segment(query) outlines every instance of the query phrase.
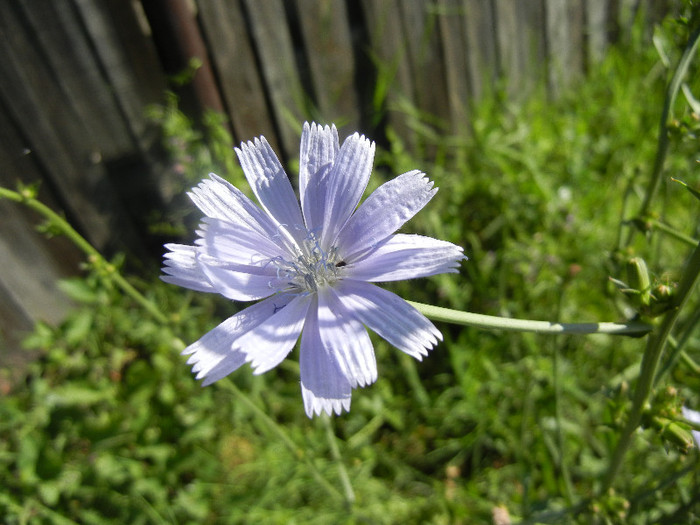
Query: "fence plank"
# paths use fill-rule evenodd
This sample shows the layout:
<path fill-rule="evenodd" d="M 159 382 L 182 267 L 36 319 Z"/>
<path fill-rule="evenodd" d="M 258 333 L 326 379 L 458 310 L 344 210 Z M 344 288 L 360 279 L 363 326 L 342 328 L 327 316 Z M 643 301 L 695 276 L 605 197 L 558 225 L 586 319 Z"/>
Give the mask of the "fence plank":
<path fill-rule="evenodd" d="M 159 138 L 158 130 L 146 118 L 147 105 L 161 102 L 166 85 L 165 77 L 152 40 L 146 33 L 147 29 L 143 20 L 139 23 L 139 16 L 143 17 L 142 12 L 137 12 L 134 8 L 139 3 L 120 0 L 105 0 L 98 2 L 91 0 L 74 0 L 75 4 L 87 33 L 84 37 L 95 50 L 99 61 L 99 66 L 95 66 L 104 72 L 109 86 L 108 90 L 124 119 L 131 136 L 141 152 L 148 152 Z"/>
<path fill-rule="evenodd" d="M 96 60 L 89 42 L 82 35 L 81 21 L 73 9 L 70 0 L 35 0 L 31 5 L 24 3 L 18 4 L 29 23 L 29 29 L 38 41 L 52 75 L 54 84 L 62 93 L 63 98 L 70 104 L 72 110 L 82 122 L 91 122 L 90 136 L 86 138 L 97 152 L 99 146 L 101 154 L 107 156 L 119 155 L 131 150 L 133 144 L 124 120 L 115 103 L 109 83 L 100 71 L 100 65 Z M 101 119 L 95 119 L 93 115 L 100 115 Z"/>
<path fill-rule="evenodd" d="M 0 40 L 0 55 L 4 56 L 0 64 L 0 95 L 13 121 L 31 146 L 32 153 L 43 166 L 49 167 L 46 173 L 67 212 L 92 243 L 102 248 L 119 239 L 125 242 L 136 242 L 137 237 L 130 221 L 125 217 L 122 206 L 102 164 L 99 152 L 89 130 L 89 123 L 84 123 L 72 110 L 73 106 L 59 90 L 46 88 L 53 85 L 53 75 L 36 46 L 34 35 L 13 4 L 0 3 L 0 31 L 7 37 Z M 115 230 L 111 228 L 111 219 L 120 226 Z"/>
<path fill-rule="evenodd" d="M 209 44 L 209 51 L 220 82 L 220 86 L 235 136 L 239 142 L 247 139 L 264 134 L 275 150 L 279 151 L 279 146 L 273 124 L 273 120 L 265 99 L 264 85 L 259 72 L 241 8 L 240 3 L 224 0 L 205 0 L 198 3 L 199 18 L 205 37 Z"/>
<path fill-rule="evenodd" d="M 57 288 L 57 279 L 66 275 L 58 268 L 33 227 L 23 220 L 23 215 L 17 212 L 15 204 L 4 202 L 0 204 L 0 213 L 3 217 L 2 225 L 4 234 L 0 239 L 0 268 L 13 268 L 12 272 L 0 271 L 0 283 L 9 291 L 15 301 L 24 312 L 30 312 L 33 318 L 55 323 L 63 319 L 71 303 Z"/>
<path fill-rule="evenodd" d="M 273 113 L 284 157 L 298 156 L 300 123 L 306 118 L 302 109 L 307 105 L 295 58 L 292 40 L 285 14 L 284 6 L 282 0 L 245 0 L 245 6 L 250 16 L 256 48 L 260 58 L 262 71 L 273 108 Z"/>
<path fill-rule="evenodd" d="M 347 125 L 349 129 L 355 130 L 359 129 L 360 109 L 354 83 L 355 79 L 355 66 L 352 41 L 346 7 L 343 0 L 297 0 L 296 5 L 302 31 L 307 59 L 309 63 L 314 93 L 322 122 L 334 122 L 340 125 Z"/>
<path fill-rule="evenodd" d="M 380 2 L 372 0 L 363 0 L 362 4 L 370 40 L 372 58 L 377 69 L 377 85 L 375 89 L 381 102 L 385 102 L 387 121 L 400 138 L 410 145 L 414 144 L 415 140 L 414 134 L 408 125 L 406 115 L 400 109 L 402 99 L 414 100 L 414 88 L 409 63 L 406 58 L 407 51 L 404 44 L 405 38 L 400 19 L 397 15 L 399 11 L 397 0 L 388 0 Z M 374 107 L 372 117 L 374 126 L 378 124 L 382 108 Z"/>
<path fill-rule="evenodd" d="M 414 98 L 409 104 L 413 107 L 431 116 L 449 122 L 449 113 L 445 81 L 444 62 L 441 57 L 437 17 L 432 0 L 422 0 L 420 1 L 400 1 L 399 6 L 401 11 L 404 27 L 404 43 L 408 51 L 408 58 L 414 85 Z"/>
<path fill-rule="evenodd" d="M 609 0 L 589 0 L 584 3 L 585 12 L 584 16 L 585 22 L 585 29 L 586 53 L 585 57 L 587 66 L 591 66 L 601 61 L 607 49 L 610 31 L 610 4 Z"/>
<path fill-rule="evenodd" d="M 505 81 L 507 94 L 520 98 L 524 97 L 535 87 L 545 68 L 545 28 L 543 23 L 544 15 L 541 2 L 512 2 L 508 0 L 495 0 L 495 9 L 499 57 L 499 73 Z"/>
<path fill-rule="evenodd" d="M 21 305 L 15 302 L 14 298 L 15 294 L 0 281 L 0 393 L 6 393 L 15 383 L 25 364 L 33 358 L 32 354 L 22 348 L 21 342 L 32 330 L 36 321 L 34 312 L 24 310 Z"/>
<path fill-rule="evenodd" d="M 499 71 L 496 37 L 496 25 L 494 7 L 493 3 L 480 0 L 464 0 L 464 21 L 466 36 L 465 44 L 467 49 L 470 86 L 474 102 L 482 99 L 487 92 L 492 91 L 498 77 Z"/>
<path fill-rule="evenodd" d="M 16 125 L 9 117 L 9 110 L 0 100 L 0 167 L 0 185 L 10 189 L 15 189 L 20 184 L 27 186 L 38 184 L 38 198 L 45 204 L 55 210 L 60 210 L 60 206 L 53 188 L 48 184 L 40 184 L 45 175 L 45 168 L 41 166 L 36 155 L 31 151 L 29 143 L 26 138 L 20 134 Z M 14 206 L 8 209 L 15 215 L 20 215 L 27 224 L 30 235 L 44 240 L 43 244 L 46 248 L 47 257 L 56 268 L 56 272 L 65 275 L 73 274 L 78 268 L 79 263 L 83 258 L 82 253 L 71 243 L 63 237 L 58 237 L 48 240 L 38 234 L 33 228 L 37 221 L 36 215 L 19 206 Z M 0 228 L 0 234 L 9 237 L 4 228 Z M 11 272 L 11 267 L 2 267 L 4 272 Z"/>
<path fill-rule="evenodd" d="M 462 133 L 468 131 L 468 108 L 471 91 L 469 79 L 469 62 L 467 54 L 468 49 L 463 18 L 465 14 L 464 4 L 459 0 L 438 0 L 438 17 L 445 68 L 445 76 L 450 118 L 450 128 L 455 133 Z"/>
<path fill-rule="evenodd" d="M 53 323 L 61 321 L 72 306 L 68 299 L 56 288 L 56 279 L 76 273 L 80 257 L 78 250 L 65 239 L 58 237 L 50 240 L 38 234 L 34 226 L 38 220 L 35 214 L 17 204 L 2 200 L 0 204 L 0 215 L 2 219 L 0 233 L 0 324 L 0 366 L 7 365 L 14 376 L 19 369 L 12 365 L 21 365 L 27 355 L 24 351 L 17 353 L 6 351 L 19 348 L 22 337 L 30 330 L 33 322 L 38 319 Z M 9 118 L 7 108 L 0 103 L 0 185 L 11 188 L 19 182 L 29 184 L 40 180 L 42 171 L 24 140 L 17 132 L 17 128 Z M 39 189 L 41 200 L 50 205 L 55 204 L 52 192 L 43 184 Z"/>
<path fill-rule="evenodd" d="M 549 89 L 553 96 L 557 96 L 577 78 L 583 73 L 584 66 L 583 35 L 583 7 L 579 0 L 564 0 L 556 2 L 545 2 L 545 14 L 549 54 L 548 59 L 548 73 Z"/>

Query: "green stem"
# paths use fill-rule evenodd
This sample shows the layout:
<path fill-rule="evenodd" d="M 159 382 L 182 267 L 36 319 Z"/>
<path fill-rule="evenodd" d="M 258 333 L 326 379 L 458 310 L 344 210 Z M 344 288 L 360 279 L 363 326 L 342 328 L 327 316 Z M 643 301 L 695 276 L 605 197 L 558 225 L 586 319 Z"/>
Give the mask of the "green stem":
<path fill-rule="evenodd" d="M 0 198 L 5 198 L 22 204 L 35 211 L 44 217 L 82 251 L 86 254 L 90 263 L 95 267 L 103 269 L 110 279 L 126 294 L 139 304 L 159 322 L 166 325 L 170 323 L 168 318 L 158 309 L 156 305 L 141 294 L 120 274 L 115 266 L 110 263 L 83 237 L 62 217 L 31 195 L 30 191 L 16 192 L 0 186 Z"/>
<path fill-rule="evenodd" d="M 693 360 L 685 351 L 681 351 L 680 358 L 687 367 L 695 374 L 700 374 L 700 365 Z"/>
<path fill-rule="evenodd" d="M 672 350 L 663 363 L 655 377 L 653 386 L 654 388 L 675 365 L 680 357 L 687 364 L 693 363 L 691 358 L 683 351 L 683 349 L 692 336 L 698 323 L 700 322 L 700 309 L 697 309 L 685 323 L 685 329 L 678 342 L 670 335 L 668 339 L 668 343 Z"/>
<path fill-rule="evenodd" d="M 672 237 L 693 247 L 697 245 L 699 241 L 690 236 L 676 230 L 670 226 L 660 221 L 651 218 L 648 222 L 654 228 L 667 234 Z"/>
<path fill-rule="evenodd" d="M 652 173 L 638 217 L 647 216 L 653 200 L 659 189 L 664 164 L 670 143 L 667 128 L 676 99 L 682 85 L 683 80 L 700 42 L 700 24 L 691 34 L 671 80 L 667 87 L 662 113 L 659 124 L 657 147 L 657 152 Z M 631 230 L 627 239 L 628 245 L 632 237 L 633 230 Z"/>
<path fill-rule="evenodd" d="M 344 491 L 346 507 L 347 506 L 349 510 L 355 502 L 355 494 L 348 474 L 342 459 L 336 440 L 335 434 L 331 424 L 331 419 L 328 415 L 324 414 L 321 419 L 325 428 L 326 436 L 330 449 L 331 455 L 337 466 L 338 466 L 340 479 Z"/>
<path fill-rule="evenodd" d="M 639 321 L 632 321 L 625 323 L 599 322 L 583 323 L 556 323 L 545 321 L 514 319 L 460 311 L 426 304 L 409 301 L 409 303 L 430 319 L 438 321 L 480 328 L 504 330 L 510 331 L 556 334 L 601 334 L 642 336 L 653 330 L 650 325 Z"/>
<path fill-rule="evenodd" d="M 312 475 L 331 497 L 344 499 L 337 489 L 329 482 L 325 479 L 323 475 L 313 463 L 306 455 L 303 450 L 294 443 L 287 435 L 281 426 L 272 419 L 247 396 L 237 388 L 233 381 L 220 381 L 219 384 L 230 391 L 258 418 L 265 423 L 269 429 L 284 445 L 293 455 L 296 458 L 302 460 Z"/>
<path fill-rule="evenodd" d="M 552 377 L 554 393 L 554 409 L 556 424 L 556 435 L 558 452 L 558 456 L 556 459 L 564 485 L 564 494 L 569 505 L 573 504 L 574 498 L 574 492 L 570 474 L 566 457 L 566 447 L 567 443 L 564 434 L 563 428 L 564 428 L 562 411 L 563 395 L 560 375 L 561 355 L 561 347 L 560 342 L 556 336 L 553 345 L 553 350 Z M 564 295 L 563 290 L 557 301 L 557 320 L 561 313 Z"/>
<path fill-rule="evenodd" d="M 605 493 L 612 485 L 628 449 L 632 442 L 633 436 L 640 424 L 644 408 L 651 393 L 659 362 L 669 336 L 681 310 L 688 300 L 692 291 L 700 277 L 700 245 L 698 245 L 691 256 L 684 271 L 672 309 L 666 314 L 657 331 L 648 340 L 642 361 L 639 377 L 635 389 L 632 407 L 626 424 L 611 460 L 600 493 Z"/>

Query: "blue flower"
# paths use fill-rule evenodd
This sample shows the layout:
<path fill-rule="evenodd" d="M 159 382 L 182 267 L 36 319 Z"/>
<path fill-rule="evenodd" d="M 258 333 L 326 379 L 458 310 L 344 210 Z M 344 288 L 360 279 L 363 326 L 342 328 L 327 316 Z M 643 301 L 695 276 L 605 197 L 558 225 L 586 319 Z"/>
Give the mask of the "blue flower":
<path fill-rule="evenodd" d="M 349 410 L 352 388 L 369 385 L 377 379 L 377 366 L 367 327 L 400 350 L 420 360 L 443 338 L 431 322 L 404 300 L 372 283 L 415 278 L 456 271 L 464 257 L 462 247 L 425 236 L 394 233 L 430 201 L 437 190 L 421 171 L 410 171 L 382 185 L 358 207 L 371 173 L 375 150 L 374 143 L 355 132 L 340 147 L 336 128 L 305 123 L 301 139 L 299 188 L 301 206 L 278 158 L 264 137 L 243 144 L 235 151 L 261 208 L 236 188 L 213 173 L 188 194 L 205 216 L 194 245 L 167 244 L 163 281 L 195 290 L 218 293 L 234 301 L 262 300 L 232 316 L 183 351 L 204 386 L 221 379 L 249 361 L 257 375 L 274 368 L 291 352 L 301 334 L 300 353 L 301 390 L 307 416 Z"/>

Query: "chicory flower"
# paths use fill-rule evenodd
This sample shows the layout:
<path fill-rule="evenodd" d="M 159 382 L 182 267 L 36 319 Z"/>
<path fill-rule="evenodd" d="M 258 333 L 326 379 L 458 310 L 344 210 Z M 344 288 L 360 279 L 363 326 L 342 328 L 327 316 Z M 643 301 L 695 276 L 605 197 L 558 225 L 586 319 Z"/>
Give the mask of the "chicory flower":
<path fill-rule="evenodd" d="M 163 281 L 195 290 L 218 293 L 234 301 L 259 301 L 230 317 L 183 351 L 196 376 L 207 386 L 249 362 L 257 375 L 276 367 L 292 350 L 300 336 L 301 391 L 307 415 L 339 413 L 350 408 L 352 388 L 369 385 L 377 379 L 377 366 L 367 327 L 400 350 L 420 360 L 443 338 L 433 324 L 406 301 L 372 283 L 416 278 L 456 271 L 463 256 L 462 247 L 425 236 L 394 233 L 432 198 L 437 190 L 424 174 L 414 169 L 382 185 L 358 206 L 371 174 L 376 145 L 356 132 L 340 146 L 336 128 L 305 123 L 301 136 L 299 202 L 284 169 L 264 136 L 235 149 L 247 179 L 261 206 L 257 205 L 231 184 L 213 174 L 188 194 L 204 215 L 195 245 L 167 244 Z"/>

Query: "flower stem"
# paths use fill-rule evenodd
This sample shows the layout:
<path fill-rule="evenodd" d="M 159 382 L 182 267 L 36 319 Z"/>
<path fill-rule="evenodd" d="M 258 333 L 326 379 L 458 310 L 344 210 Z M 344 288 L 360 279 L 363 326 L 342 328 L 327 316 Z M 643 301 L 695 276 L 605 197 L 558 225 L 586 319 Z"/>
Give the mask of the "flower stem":
<path fill-rule="evenodd" d="M 126 294 L 139 304 L 159 322 L 166 325 L 170 324 L 168 318 L 159 310 L 155 304 L 140 293 L 121 275 L 115 266 L 110 263 L 83 237 L 62 217 L 34 197 L 31 191 L 16 192 L 0 186 L 0 198 L 5 198 L 25 205 L 47 219 L 51 225 L 55 227 L 87 255 L 88 260 L 94 267 L 102 269 L 107 276 Z"/>
<path fill-rule="evenodd" d="M 625 323 L 599 322 L 583 323 L 555 323 L 544 321 L 516 319 L 466 312 L 420 303 L 408 301 L 409 303 L 430 319 L 438 321 L 481 328 L 511 331 L 557 334 L 604 334 L 642 336 L 653 330 L 650 325 L 639 321 L 632 321 Z"/>
<path fill-rule="evenodd" d="M 695 56 L 700 40 L 700 24 L 691 34 L 671 80 L 667 86 L 663 109 L 659 124 L 656 156 L 652 172 L 641 208 L 638 214 L 639 217 L 649 216 L 649 210 L 661 184 L 663 168 L 670 143 L 668 131 L 668 124 L 671 117 L 676 98 L 681 88 L 683 80 L 688 70 L 691 61 Z M 626 244 L 630 243 L 634 230 L 630 230 Z"/>
<path fill-rule="evenodd" d="M 260 419 L 268 428 L 284 445 L 294 457 L 301 460 L 306 466 L 311 474 L 316 480 L 326 491 L 331 497 L 345 499 L 333 485 L 325 479 L 323 475 L 304 452 L 301 448 L 297 446 L 285 432 L 283 428 L 278 424 L 253 402 L 250 398 L 237 388 L 233 381 L 220 381 L 219 384 L 232 393 L 245 405 L 250 409 L 254 416 Z"/>
<path fill-rule="evenodd" d="M 601 488 L 601 494 L 606 492 L 612 485 L 633 438 L 634 433 L 640 424 L 644 407 L 652 391 L 656 373 L 662 353 L 670 336 L 671 331 L 682 309 L 700 277 L 700 243 L 694 251 L 685 268 L 672 309 L 665 315 L 657 331 L 648 339 L 647 344 L 642 360 L 641 368 L 635 389 L 632 407 L 626 424 L 611 460 Z"/>
<path fill-rule="evenodd" d="M 355 501 L 355 494 L 348 474 L 342 459 L 336 440 L 336 436 L 331 424 L 331 418 L 327 415 L 323 414 L 321 419 L 325 428 L 327 440 L 330 448 L 331 455 L 337 466 L 338 466 L 340 479 L 344 492 L 346 506 L 350 509 Z"/>
<path fill-rule="evenodd" d="M 693 247 L 697 245 L 699 241 L 692 237 L 676 230 L 670 226 L 660 221 L 653 219 L 649 219 L 648 223 L 649 222 L 652 227 L 667 234 L 672 237 Z"/>

